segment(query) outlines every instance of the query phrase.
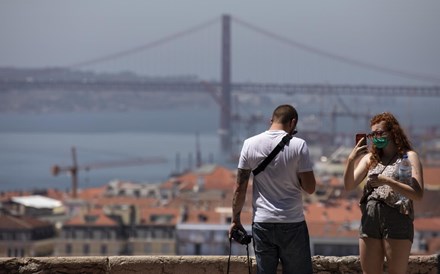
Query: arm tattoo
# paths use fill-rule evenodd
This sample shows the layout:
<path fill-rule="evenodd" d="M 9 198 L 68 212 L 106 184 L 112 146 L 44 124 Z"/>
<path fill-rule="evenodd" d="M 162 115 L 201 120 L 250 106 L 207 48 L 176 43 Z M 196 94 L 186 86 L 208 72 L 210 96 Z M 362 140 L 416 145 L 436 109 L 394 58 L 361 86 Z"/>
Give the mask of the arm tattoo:
<path fill-rule="evenodd" d="M 237 184 L 240 186 L 247 183 L 250 177 L 251 171 L 252 170 L 238 169 L 237 178 Z"/>
<path fill-rule="evenodd" d="M 241 211 L 243 207 L 245 201 L 248 182 L 248 181 L 250 177 L 251 170 L 239 169 L 238 168 L 236 187 L 234 193 L 232 204 L 233 214 L 233 220 L 239 221 L 240 219 Z"/>

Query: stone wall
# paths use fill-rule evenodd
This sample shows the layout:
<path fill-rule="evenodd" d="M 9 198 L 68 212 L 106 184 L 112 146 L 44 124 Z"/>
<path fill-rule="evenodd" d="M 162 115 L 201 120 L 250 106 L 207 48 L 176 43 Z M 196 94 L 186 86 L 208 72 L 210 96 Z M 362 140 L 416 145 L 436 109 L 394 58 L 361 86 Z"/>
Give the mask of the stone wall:
<path fill-rule="evenodd" d="M 0 258 L 0 274 L 50 274 L 54 273 L 73 274 L 134 274 L 138 273 L 159 274 L 222 274 L 227 273 L 228 256 L 131 256 L 93 257 L 89 257 L 40 257 L 18 258 Z M 313 256 L 314 273 L 319 274 L 348 273 L 352 274 L 361 273 L 359 258 L 356 256 L 336 257 L 326 256 Z M 439 274 L 438 266 L 439 262 L 439 254 L 428 256 L 411 256 L 409 262 L 409 268 L 407 273 L 432 274 Z M 232 256 L 230 264 L 230 274 L 236 274 L 248 273 L 248 265 L 246 256 Z M 255 260 L 251 257 L 251 266 L 254 274 L 255 272 Z M 281 273 L 281 267 L 277 273 Z"/>

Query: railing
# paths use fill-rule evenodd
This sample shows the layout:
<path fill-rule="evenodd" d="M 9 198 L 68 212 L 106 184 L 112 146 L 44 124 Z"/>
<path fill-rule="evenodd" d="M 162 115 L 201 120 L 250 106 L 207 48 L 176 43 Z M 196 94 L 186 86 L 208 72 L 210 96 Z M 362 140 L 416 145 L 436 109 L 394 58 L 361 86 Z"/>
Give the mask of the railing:
<path fill-rule="evenodd" d="M 109 257 L 101 256 L 91 256 L 89 257 L 52 257 L 0 258 L 0 274 L 9 274 L 52 273 L 75 274 L 85 273 L 90 274 L 114 274 L 137 273 L 160 274 L 164 273 L 185 274 L 222 274 L 227 273 L 228 256 L 113 256 Z M 314 274 L 344 273 L 351 274 L 362 273 L 358 256 L 332 257 L 334 256 L 312 256 Z M 408 263 L 408 269 L 407 273 L 432 274 L 439 274 L 439 254 L 427 256 L 411 256 Z M 248 265 L 246 256 L 232 256 L 230 263 L 230 274 L 248 273 Z M 252 272 L 255 273 L 256 268 L 255 259 L 251 257 Z M 281 273 L 281 268 L 280 266 L 277 273 Z M 387 267 L 385 263 L 384 272 Z"/>

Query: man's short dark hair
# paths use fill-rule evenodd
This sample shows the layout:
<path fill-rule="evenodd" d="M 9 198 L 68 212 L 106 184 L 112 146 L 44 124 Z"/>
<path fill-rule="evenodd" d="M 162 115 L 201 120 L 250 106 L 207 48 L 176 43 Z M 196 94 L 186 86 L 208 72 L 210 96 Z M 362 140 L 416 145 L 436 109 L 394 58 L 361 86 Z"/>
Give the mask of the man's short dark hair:
<path fill-rule="evenodd" d="M 272 116 L 272 120 L 273 122 L 277 122 L 282 124 L 286 124 L 290 122 L 293 119 L 298 120 L 298 114 L 296 110 L 293 106 L 289 105 L 285 104 L 287 105 L 281 105 L 277 107 L 274 111 Z"/>

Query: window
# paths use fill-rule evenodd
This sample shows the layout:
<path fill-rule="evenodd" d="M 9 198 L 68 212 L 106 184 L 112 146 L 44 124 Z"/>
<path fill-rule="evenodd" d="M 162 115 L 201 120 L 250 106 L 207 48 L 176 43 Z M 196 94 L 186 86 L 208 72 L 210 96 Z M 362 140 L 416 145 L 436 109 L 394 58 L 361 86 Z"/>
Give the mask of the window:
<path fill-rule="evenodd" d="M 155 231 L 155 238 L 159 238 L 160 239 L 164 237 L 163 234 L 164 234 L 162 230 L 158 229 Z"/>
<path fill-rule="evenodd" d="M 205 223 L 203 222 L 206 222 L 208 220 L 207 216 L 203 214 L 199 214 L 198 217 L 199 222 Z"/>
<path fill-rule="evenodd" d="M 174 237 L 174 231 L 172 229 L 168 229 L 164 231 L 164 236 L 162 237 L 166 238 L 171 239 Z"/>
<path fill-rule="evenodd" d="M 72 246 L 69 242 L 67 245 L 66 243 L 65 249 L 65 253 L 68 255 L 72 254 Z"/>
<path fill-rule="evenodd" d="M 151 238 L 151 234 L 150 230 L 146 229 L 144 232 L 144 237 L 147 238 Z"/>
<path fill-rule="evenodd" d="M 152 244 L 150 243 L 146 243 L 144 247 L 144 250 L 146 254 L 151 254 L 152 250 Z"/>
<path fill-rule="evenodd" d="M 161 247 L 162 247 L 162 254 L 170 254 L 172 250 L 172 245 L 167 243 L 163 243 Z"/>
<path fill-rule="evenodd" d="M 101 247 L 101 253 L 102 255 L 106 255 L 108 251 L 107 245 L 106 244 L 102 244 Z"/>
<path fill-rule="evenodd" d="M 22 257 L 24 254 L 24 249 L 19 249 L 17 247 L 14 251 L 14 257 Z"/>
<path fill-rule="evenodd" d="M 90 252 L 90 245 L 88 244 L 84 244 L 83 247 L 83 253 L 84 255 L 88 255 Z"/>
<path fill-rule="evenodd" d="M 26 233 L 24 232 L 18 232 L 17 235 L 17 240 L 25 241 L 27 237 L 26 238 Z M 39 230 L 35 231 L 38 232 L 38 231 Z"/>
<path fill-rule="evenodd" d="M 101 239 L 110 239 L 112 238 L 112 234 L 110 230 L 108 228 L 104 228 L 106 229 L 100 231 Z"/>
<path fill-rule="evenodd" d="M 195 255 L 201 255 L 201 244 L 197 243 L 196 245 L 195 243 L 194 249 L 195 247 L 194 254 Z"/>
<path fill-rule="evenodd" d="M 87 239 L 92 239 L 94 238 L 93 231 L 94 230 L 88 229 L 85 233 L 86 239 L 89 238 Z"/>

